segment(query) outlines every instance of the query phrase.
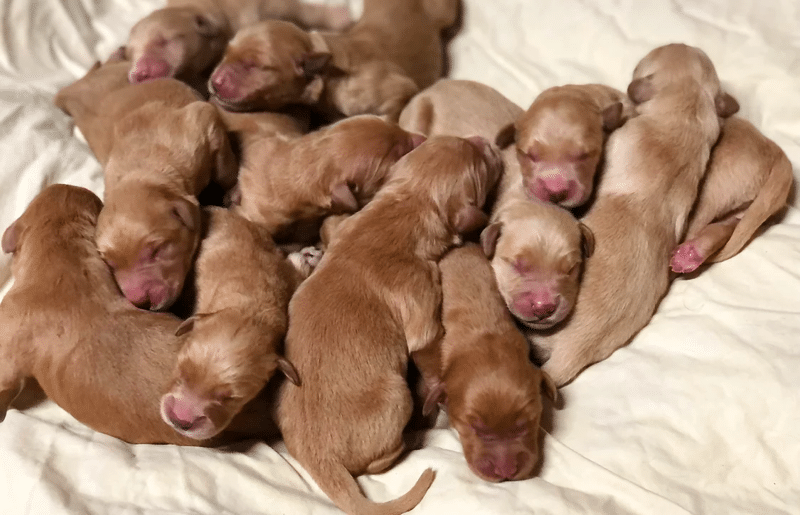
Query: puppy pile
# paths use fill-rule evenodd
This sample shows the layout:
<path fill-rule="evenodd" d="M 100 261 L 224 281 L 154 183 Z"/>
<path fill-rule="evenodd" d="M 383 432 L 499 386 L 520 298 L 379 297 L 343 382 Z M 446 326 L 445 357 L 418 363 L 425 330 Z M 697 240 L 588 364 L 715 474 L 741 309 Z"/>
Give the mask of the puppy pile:
<path fill-rule="evenodd" d="M 793 180 L 791 165 L 782 150 L 736 114 L 740 105 L 722 89 L 712 62 L 702 50 L 678 43 L 653 49 L 637 65 L 626 93 L 601 84 L 557 86 L 539 93 L 526 112 L 487 85 L 443 78 L 442 31 L 457 22 L 458 0 L 365 0 L 363 16 L 353 24 L 346 9 L 285 0 L 172 0 L 133 26 L 127 44 L 55 95 L 55 105 L 72 117 L 104 169 L 104 200 L 83 188 L 49 185 L 2 235 L 2 251 L 13 254 L 14 285 L 0 304 L 0 420 L 31 377 L 55 403 L 92 428 L 128 442 L 215 446 L 245 438 L 284 439 L 287 448 L 337 506 L 349 514 L 402 513 L 415 508 L 436 478 L 428 468 L 402 497 L 381 504 L 367 500 L 353 477 L 388 470 L 406 450 L 403 436 L 419 399 L 425 417 L 442 405 L 459 436 L 468 467 L 484 481 L 522 480 L 534 476 L 540 459 L 543 394 L 555 402 L 557 389 L 625 344 L 648 323 L 674 276 L 737 255 L 765 222 L 785 205 Z M 420 384 L 408 384 L 409 357 L 421 374 Z"/>

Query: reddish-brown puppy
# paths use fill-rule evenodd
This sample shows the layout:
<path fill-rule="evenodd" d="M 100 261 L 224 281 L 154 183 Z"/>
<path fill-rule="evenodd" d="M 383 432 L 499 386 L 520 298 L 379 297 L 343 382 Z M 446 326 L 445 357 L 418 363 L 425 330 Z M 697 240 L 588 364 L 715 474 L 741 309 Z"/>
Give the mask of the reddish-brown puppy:
<path fill-rule="evenodd" d="M 282 18 L 310 26 L 317 26 L 337 30 L 345 27 L 352 22 L 346 6 L 335 7 L 292 0 L 168 0 L 165 8 L 156 10 L 136 23 L 130 31 L 125 54 L 130 61 L 127 74 L 131 83 L 139 83 L 158 78 L 172 77 L 188 83 L 200 91 L 205 91 L 205 84 L 213 68 L 221 59 L 228 41 L 243 27 L 269 18 Z"/>
<path fill-rule="evenodd" d="M 276 247 L 265 230 L 225 209 L 209 208 L 204 211 L 207 219 L 207 235 L 201 243 L 195 267 L 197 295 L 195 314 L 178 327 L 177 335 L 188 334 L 179 353 L 170 388 L 161 399 L 161 413 L 164 420 L 183 435 L 200 440 L 208 439 L 222 431 L 237 413 L 261 391 L 277 369 L 281 371 L 297 385 L 299 381 L 293 366 L 279 355 L 288 324 L 287 315 L 289 299 L 304 275 L 291 264 Z"/>
<path fill-rule="evenodd" d="M 243 161 L 238 184 L 238 205 L 233 209 L 244 217 L 257 223 L 277 235 L 294 222 L 319 220 L 324 215 L 339 211 L 354 212 L 370 200 L 387 179 L 391 168 L 399 159 L 421 143 L 425 138 L 407 132 L 394 125 L 370 114 L 346 119 L 299 138 L 288 138 L 280 136 L 265 138 L 252 145 Z"/>
<path fill-rule="evenodd" d="M 706 175 L 688 227 L 686 238 L 674 251 L 670 264 L 672 271 L 680 273 L 692 272 L 705 262 L 721 262 L 739 253 L 751 239 L 760 226 L 785 206 L 794 182 L 791 162 L 777 144 L 763 135 L 750 122 L 734 116 L 724 122 L 719 142 L 713 150 Z"/>
<path fill-rule="evenodd" d="M 229 45 L 222 61 L 212 74 L 208 88 L 216 100 L 230 110 L 274 110 L 287 104 L 300 103 L 314 105 L 332 117 L 371 113 L 395 121 L 406 102 L 419 90 L 433 83 L 442 73 L 442 50 L 441 31 L 454 23 L 457 14 L 458 0 L 366 0 L 362 17 L 352 28 L 342 34 L 307 32 L 290 23 L 275 21 L 262 22 L 239 31 Z"/>
<path fill-rule="evenodd" d="M 94 245 L 94 229 L 102 204 L 96 195 L 85 189 L 64 185 L 52 185 L 38 195 L 18 220 L 5 230 L 2 239 L 2 251 L 14 254 L 12 265 L 15 283 L 0 305 L 0 325 L 4 328 L 0 337 L 0 421 L 27 378 L 35 378 L 49 398 L 89 427 L 131 443 L 168 443 L 184 445 L 207 445 L 215 442 L 196 440 L 180 435 L 162 421 L 158 409 L 159 398 L 171 375 L 182 340 L 173 336 L 182 321 L 170 315 L 147 312 L 134 307 L 119 292 L 112 276 Z M 264 426 L 248 436 L 263 435 Z"/>
<path fill-rule="evenodd" d="M 633 113 L 633 105 L 625 93 L 601 84 L 555 86 L 540 93 L 527 111 L 499 136 L 501 147 L 515 139 L 518 160 L 521 166 L 524 189 L 530 198 L 553 202 L 567 208 L 572 208 L 582 205 L 590 198 L 608 134 L 623 124 Z"/>
<path fill-rule="evenodd" d="M 533 365 L 529 359 L 530 347 L 525 337 L 516 326 L 499 293 L 491 266 L 478 245 L 469 245 L 450 251 L 439 263 L 442 287 L 442 317 L 444 337 L 423 352 L 432 354 L 433 371 L 414 356 L 416 362 L 431 388 L 425 408 L 431 410 L 435 401 L 445 401 L 450 424 L 458 431 L 468 466 L 478 476 L 488 481 L 519 480 L 531 477 L 539 460 L 539 426 L 542 410 L 542 391 L 555 400 L 556 388 L 549 376 Z"/>
<path fill-rule="evenodd" d="M 365 498 L 352 475 L 378 473 L 390 467 L 404 450 L 402 432 L 412 412 L 412 401 L 405 377 L 409 351 L 423 349 L 439 336 L 441 297 L 437 260 L 460 239 L 460 234 L 477 229 L 486 219 L 480 208 L 500 171 L 499 157 L 484 139 L 431 138 L 396 163 L 390 180 L 370 203 L 339 226 L 316 270 L 299 288 L 290 303 L 285 355 L 297 368 L 303 386 L 285 385 L 281 392 L 277 418 L 287 447 L 337 506 L 349 514 L 402 513 L 413 508 L 421 500 L 433 480 L 434 474 L 428 469 L 405 496 L 379 505 Z"/>

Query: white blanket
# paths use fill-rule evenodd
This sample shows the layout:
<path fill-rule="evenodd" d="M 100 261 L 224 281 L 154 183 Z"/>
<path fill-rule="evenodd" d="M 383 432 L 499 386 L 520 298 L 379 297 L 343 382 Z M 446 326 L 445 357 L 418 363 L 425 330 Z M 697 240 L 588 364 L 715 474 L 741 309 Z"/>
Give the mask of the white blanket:
<path fill-rule="evenodd" d="M 535 479 L 499 484 L 483 483 L 468 470 L 455 431 L 438 428 L 424 433 L 424 446 L 386 473 L 358 479 L 369 498 L 382 501 L 402 495 L 428 466 L 438 471 L 433 486 L 413 513 L 426 514 L 800 514 L 800 349 L 800 213 L 792 207 L 782 222 L 769 228 L 733 260 L 711 266 L 695 279 L 677 279 L 652 321 L 629 345 L 588 370 L 562 391 L 566 406 L 553 414 L 553 430 L 545 438 L 543 470 Z M 797 171 L 800 155 L 800 9 L 796 0 L 628 0 L 466 0 L 463 29 L 450 46 L 453 77 L 485 81 L 525 108 L 546 87 L 567 83 L 602 82 L 625 89 L 635 63 L 652 47 L 677 40 L 702 47 L 712 59 L 724 84 L 742 103 L 741 113 L 785 149 Z M 0 426 L 0 514 L 325 514 L 338 512 L 282 446 L 249 445 L 229 451 L 127 444 L 87 429 L 49 401 L 23 411 L 11 410 Z M 10 224 L 45 185 L 62 181 L 102 192 L 101 169 L 67 117 L 52 105 L 52 95 L 122 43 L 134 21 L 162 4 L 157 0 L 2 0 L 0 6 L 0 231 Z M 0 283 L 8 287 L 10 258 L 1 256 Z"/>

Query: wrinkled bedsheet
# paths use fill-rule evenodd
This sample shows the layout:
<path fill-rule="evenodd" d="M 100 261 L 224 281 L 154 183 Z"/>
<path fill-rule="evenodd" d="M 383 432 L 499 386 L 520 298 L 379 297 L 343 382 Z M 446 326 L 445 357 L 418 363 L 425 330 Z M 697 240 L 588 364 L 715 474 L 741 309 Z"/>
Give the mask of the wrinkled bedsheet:
<path fill-rule="evenodd" d="M 631 343 L 563 389 L 564 407 L 554 412 L 545 440 L 543 469 L 535 479 L 499 484 L 483 483 L 468 470 L 455 432 L 443 427 L 420 434 L 424 445 L 386 473 L 358 479 L 368 497 L 385 501 L 403 494 L 427 466 L 438 471 L 433 486 L 413 514 L 702 514 L 800 514 L 800 213 L 792 206 L 781 222 L 770 227 L 737 257 L 712 266 L 694 279 L 677 279 L 649 325 Z M 463 28 L 450 45 L 451 76 L 486 82 L 525 108 L 543 88 L 564 83 L 603 82 L 625 89 L 635 63 L 654 46 L 677 40 L 699 46 L 710 55 L 725 86 L 741 101 L 741 113 L 786 150 L 797 173 L 800 155 L 800 5 L 794 0 L 466 0 Z M 49 401 L 22 411 L 12 410 L 0 425 L 0 514 L 325 514 L 338 512 L 282 445 L 256 443 L 220 450 L 127 444 L 87 429 Z M 123 42 L 132 23 L 162 3 L 156 0 L 1 0 L 0 13 L 0 231 L 10 224 L 45 185 L 62 182 L 85 186 L 102 194 L 102 171 L 70 120 L 52 105 L 53 94 Z M 0 283 L 8 287 L 10 258 L 0 256 Z"/>

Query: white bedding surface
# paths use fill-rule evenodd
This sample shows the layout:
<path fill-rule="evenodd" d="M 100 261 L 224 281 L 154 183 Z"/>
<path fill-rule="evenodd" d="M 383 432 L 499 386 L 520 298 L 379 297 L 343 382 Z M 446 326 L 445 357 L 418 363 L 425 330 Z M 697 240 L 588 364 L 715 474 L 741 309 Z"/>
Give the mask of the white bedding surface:
<path fill-rule="evenodd" d="M 800 212 L 792 207 L 782 222 L 769 228 L 737 257 L 711 267 L 695 278 L 677 280 L 653 319 L 634 341 L 563 389 L 564 407 L 553 414 L 554 428 L 545 438 L 543 470 L 534 480 L 499 484 L 483 483 L 468 470 L 455 432 L 445 428 L 424 433 L 424 446 L 386 473 L 358 479 L 369 498 L 385 501 L 406 492 L 426 466 L 437 470 L 437 478 L 414 514 L 799 514 L 800 506 Z M 466 0 L 464 27 L 450 47 L 453 77 L 485 81 L 525 108 L 540 90 L 558 84 L 600 81 L 624 89 L 636 62 L 653 47 L 673 40 L 700 46 L 711 56 L 726 87 L 741 101 L 741 113 L 787 151 L 797 174 L 800 157 L 800 6 L 795 0 L 622 0 Z M 0 514 L 325 514 L 338 512 L 283 447 L 258 444 L 229 451 L 127 444 L 87 429 L 49 401 L 24 411 L 11 410 L 0 426 Z M 51 104 L 54 93 L 124 41 L 133 22 L 162 3 L 157 0 L 2 0 L 0 8 L 0 231 L 10 224 L 46 184 L 62 182 L 86 186 L 101 194 L 101 170 L 85 143 L 73 133 L 71 121 Z M 0 256 L 0 284 L 9 285 L 9 256 Z"/>

